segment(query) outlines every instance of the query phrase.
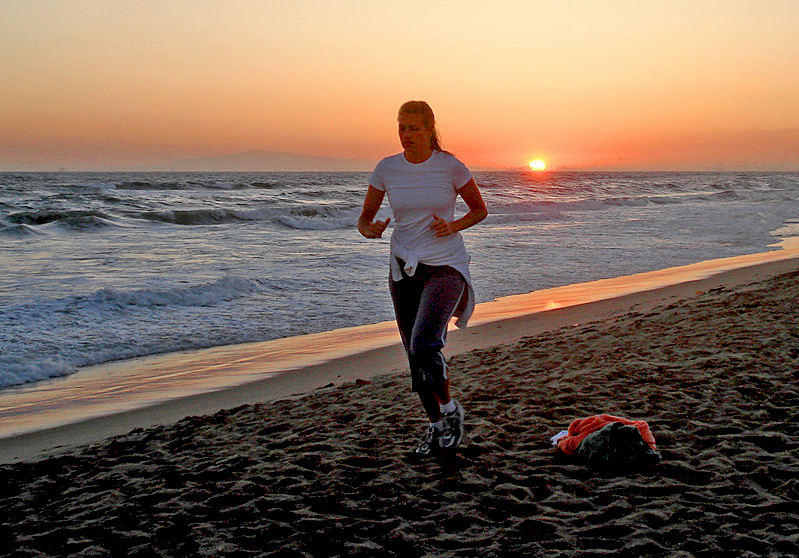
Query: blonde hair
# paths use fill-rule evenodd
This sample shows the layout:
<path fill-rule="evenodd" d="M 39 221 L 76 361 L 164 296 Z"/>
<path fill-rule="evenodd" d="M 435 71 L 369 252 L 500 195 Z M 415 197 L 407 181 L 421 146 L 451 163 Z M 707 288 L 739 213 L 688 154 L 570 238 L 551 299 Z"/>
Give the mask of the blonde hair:
<path fill-rule="evenodd" d="M 434 151 L 446 152 L 442 147 L 439 133 L 436 126 L 434 113 L 428 103 L 421 101 L 407 101 L 399 109 L 398 114 L 421 114 L 423 123 L 426 127 L 432 131 L 430 146 Z"/>

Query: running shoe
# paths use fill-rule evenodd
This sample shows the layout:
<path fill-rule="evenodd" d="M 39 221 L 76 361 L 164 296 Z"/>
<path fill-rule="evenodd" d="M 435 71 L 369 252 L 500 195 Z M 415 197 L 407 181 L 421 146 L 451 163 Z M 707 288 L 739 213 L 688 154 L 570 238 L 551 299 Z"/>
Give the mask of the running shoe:
<path fill-rule="evenodd" d="M 438 440 L 439 447 L 442 449 L 454 449 L 461 443 L 464 432 L 463 426 L 464 416 L 464 411 L 459 402 L 453 399 L 456 406 L 455 410 L 451 412 L 442 414 L 443 430 Z"/>
<path fill-rule="evenodd" d="M 436 454 L 439 450 L 439 439 L 441 436 L 441 432 L 437 429 L 431 426 L 429 426 L 425 432 L 419 445 L 415 451 L 416 455 L 423 456 L 430 456 Z"/>

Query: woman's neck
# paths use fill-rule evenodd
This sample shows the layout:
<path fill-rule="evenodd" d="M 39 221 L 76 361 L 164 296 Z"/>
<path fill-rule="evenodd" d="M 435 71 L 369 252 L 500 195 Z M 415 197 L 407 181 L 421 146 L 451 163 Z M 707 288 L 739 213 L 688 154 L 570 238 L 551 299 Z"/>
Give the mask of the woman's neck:
<path fill-rule="evenodd" d="M 415 151 L 417 150 L 409 151 L 404 151 L 404 155 L 406 160 L 411 163 L 416 164 L 422 163 L 428 160 L 432 156 L 433 152 L 432 148 L 428 148 L 427 150 L 421 151 Z"/>

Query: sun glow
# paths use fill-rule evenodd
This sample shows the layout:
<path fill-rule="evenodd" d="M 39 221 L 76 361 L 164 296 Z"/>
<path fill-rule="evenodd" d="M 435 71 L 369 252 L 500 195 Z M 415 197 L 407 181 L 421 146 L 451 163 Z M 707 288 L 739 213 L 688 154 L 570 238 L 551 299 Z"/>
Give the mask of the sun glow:
<path fill-rule="evenodd" d="M 532 170 L 537 171 L 541 171 L 545 170 L 546 166 L 546 163 L 542 160 L 534 160 L 529 163 L 529 168 Z"/>

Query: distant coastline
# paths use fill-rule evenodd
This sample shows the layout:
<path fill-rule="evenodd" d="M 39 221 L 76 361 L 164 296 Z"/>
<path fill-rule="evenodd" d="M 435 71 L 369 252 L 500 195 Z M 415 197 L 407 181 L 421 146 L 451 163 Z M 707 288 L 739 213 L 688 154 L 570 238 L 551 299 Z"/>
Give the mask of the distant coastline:
<path fill-rule="evenodd" d="M 227 172 L 233 171 L 244 172 L 283 171 L 363 171 L 372 170 L 377 162 L 369 159 L 324 157 L 294 153 L 254 150 L 232 154 L 184 159 L 163 166 L 158 170 L 176 171 Z"/>
<path fill-rule="evenodd" d="M 373 170 L 378 160 L 359 158 L 346 158 L 319 156 L 296 153 L 261 150 L 249 150 L 235 153 L 178 159 L 163 163 L 123 165 L 84 165 L 66 166 L 60 162 L 56 164 L 43 164 L 39 166 L 11 166 L 7 168 L 0 164 L 0 173 L 17 172 L 325 172 L 346 171 L 357 172 Z"/>

